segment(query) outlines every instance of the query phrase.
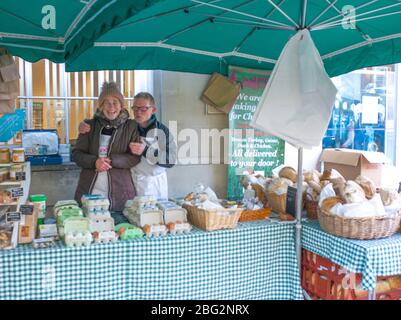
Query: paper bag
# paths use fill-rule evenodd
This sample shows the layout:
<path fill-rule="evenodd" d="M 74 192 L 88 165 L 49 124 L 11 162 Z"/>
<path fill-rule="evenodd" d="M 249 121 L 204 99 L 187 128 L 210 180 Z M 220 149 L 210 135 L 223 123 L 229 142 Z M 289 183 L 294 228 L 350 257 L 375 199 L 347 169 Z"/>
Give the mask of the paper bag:
<path fill-rule="evenodd" d="M 323 63 L 310 35 L 309 31 L 305 29 L 300 31 L 288 41 L 276 64 L 256 110 L 251 125 L 256 128 L 283 139 L 297 147 L 309 148 L 320 145 L 329 122 L 337 90 L 325 71 Z"/>
<path fill-rule="evenodd" d="M 228 113 L 230 112 L 240 92 L 241 85 L 228 79 L 228 78 L 218 73 L 213 73 L 213 74 L 206 86 L 206 87 L 202 94 L 201 99 L 204 103 L 216 108 L 221 111 Z"/>

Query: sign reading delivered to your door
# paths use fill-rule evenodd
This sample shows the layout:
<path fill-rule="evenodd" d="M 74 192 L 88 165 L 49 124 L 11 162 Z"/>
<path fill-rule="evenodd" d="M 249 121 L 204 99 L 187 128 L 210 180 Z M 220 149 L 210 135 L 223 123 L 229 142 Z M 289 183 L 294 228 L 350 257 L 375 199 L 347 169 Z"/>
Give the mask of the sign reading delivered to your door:
<path fill-rule="evenodd" d="M 240 177 L 244 174 L 252 172 L 259 173 L 265 176 L 269 176 L 274 168 L 284 163 L 284 149 L 285 145 L 284 141 L 278 138 L 266 135 L 263 131 L 251 127 L 250 124 L 260 98 L 267 83 L 270 71 L 263 70 L 247 69 L 234 66 L 229 66 L 229 78 L 242 84 L 241 92 L 236 101 L 236 102 L 229 115 L 229 130 L 230 128 L 228 159 L 228 189 L 227 198 L 231 200 L 238 200 L 243 198 L 243 189 L 240 183 Z"/>

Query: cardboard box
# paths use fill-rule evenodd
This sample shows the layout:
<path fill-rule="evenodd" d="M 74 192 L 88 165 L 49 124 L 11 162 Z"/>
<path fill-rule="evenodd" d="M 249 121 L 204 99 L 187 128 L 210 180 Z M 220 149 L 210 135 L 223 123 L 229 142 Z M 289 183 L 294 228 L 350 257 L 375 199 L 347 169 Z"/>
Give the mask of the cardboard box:
<path fill-rule="evenodd" d="M 362 175 L 371 179 L 377 186 L 381 186 L 382 169 L 382 165 L 389 161 L 383 152 L 373 152 L 356 150 L 346 149 L 324 149 L 319 159 L 324 162 L 324 169 L 334 169 L 340 172 L 347 180 L 354 180 L 357 176 Z"/>

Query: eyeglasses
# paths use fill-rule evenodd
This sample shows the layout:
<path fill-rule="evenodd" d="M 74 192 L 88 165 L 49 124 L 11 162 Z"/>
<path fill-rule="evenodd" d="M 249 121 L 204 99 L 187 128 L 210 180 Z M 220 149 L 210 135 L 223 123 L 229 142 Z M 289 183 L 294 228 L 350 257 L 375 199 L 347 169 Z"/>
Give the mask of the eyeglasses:
<path fill-rule="evenodd" d="M 134 111 L 138 111 L 145 112 L 154 106 L 132 106 L 132 110 Z"/>

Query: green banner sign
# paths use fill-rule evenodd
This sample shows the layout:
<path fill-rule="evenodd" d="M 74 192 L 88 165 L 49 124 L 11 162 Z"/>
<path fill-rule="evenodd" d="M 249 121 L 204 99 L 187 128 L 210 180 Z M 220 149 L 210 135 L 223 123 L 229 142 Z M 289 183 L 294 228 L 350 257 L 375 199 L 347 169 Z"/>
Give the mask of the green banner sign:
<path fill-rule="evenodd" d="M 230 131 L 228 161 L 228 189 L 227 198 L 231 200 L 238 200 L 243 198 L 243 189 L 240 183 L 240 177 L 244 174 L 252 172 L 259 173 L 265 176 L 269 176 L 274 168 L 284 163 L 284 150 L 285 144 L 283 140 L 278 138 L 266 135 L 263 131 L 254 128 L 249 125 L 252 119 L 261 96 L 269 78 L 270 71 L 263 70 L 247 69 L 234 66 L 229 66 L 229 76 L 231 80 L 237 81 L 242 84 L 241 92 L 234 106 L 229 115 L 229 125 Z"/>

